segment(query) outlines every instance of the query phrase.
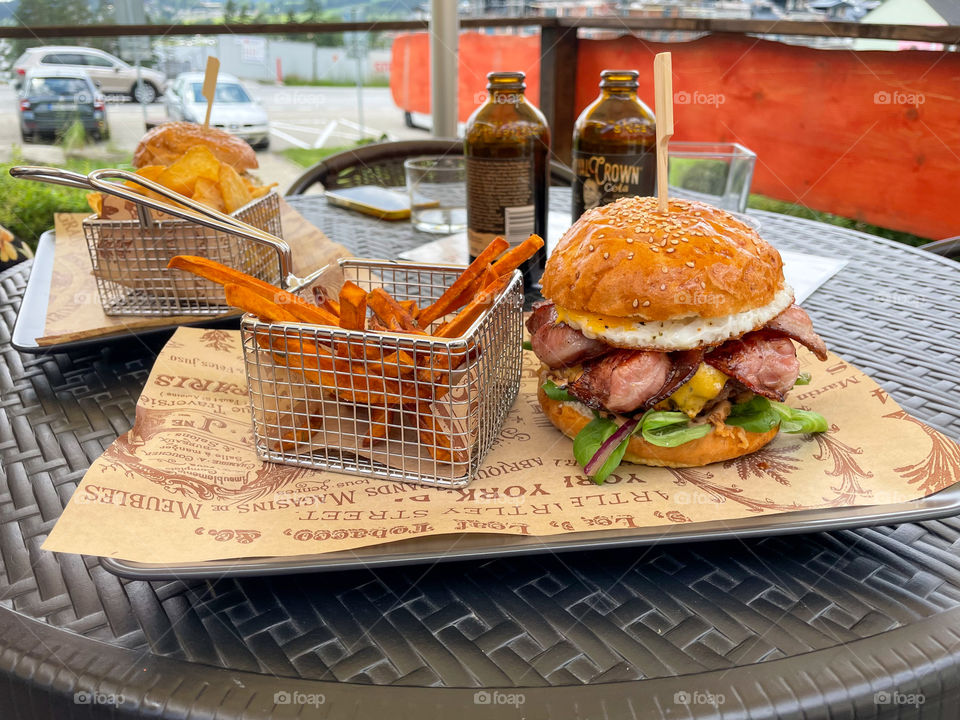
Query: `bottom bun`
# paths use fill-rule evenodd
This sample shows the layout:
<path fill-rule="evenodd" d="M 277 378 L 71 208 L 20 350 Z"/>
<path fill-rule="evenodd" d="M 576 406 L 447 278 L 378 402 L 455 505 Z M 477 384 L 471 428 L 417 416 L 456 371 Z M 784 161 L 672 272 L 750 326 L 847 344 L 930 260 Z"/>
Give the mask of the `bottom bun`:
<path fill-rule="evenodd" d="M 701 466 L 742 456 L 754 452 L 767 444 L 777 435 L 779 428 L 774 428 L 764 433 L 753 433 L 734 426 L 720 425 L 704 437 L 675 447 L 663 447 L 651 444 L 638 434 L 631 437 L 624 457 L 624 461 L 645 465 L 678 468 Z M 538 388 L 538 399 L 546 415 L 557 428 L 572 439 L 589 423 L 593 415 L 591 410 L 578 402 L 566 402 L 554 400 L 548 397 L 542 388 Z"/>

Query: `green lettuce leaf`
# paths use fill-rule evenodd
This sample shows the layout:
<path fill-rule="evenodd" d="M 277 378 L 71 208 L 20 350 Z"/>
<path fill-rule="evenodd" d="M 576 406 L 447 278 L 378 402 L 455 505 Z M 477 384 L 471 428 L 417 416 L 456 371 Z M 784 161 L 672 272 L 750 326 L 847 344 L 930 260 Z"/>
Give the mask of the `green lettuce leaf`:
<path fill-rule="evenodd" d="M 723 422 L 728 425 L 741 427 L 748 432 L 759 433 L 767 432 L 778 424 L 782 416 L 772 408 L 769 400 L 759 395 L 755 395 L 750 401 L 733 405 L 730 414 Z"/>
<path fill-rule="evenodd" d="M 778 402 L 770 402 L 771 407 L 780 416 L 780 431 L 787 433 L 808 433 L 827 432 L 828 424 L 825 418 L 818 413 L 793 408 Z"/>
<path fill-rule="evenodd" d="M 596 417 L 581 430 L 574 440 L 573 449 L 575 459 L 581 467 L 585 467 L 606 440 L 616 432 L 618 425 L 612 420 L 601 417 Z"/>
<path fill-rule="evenodd" d="M 675 447 L 703 437 L 711 431 L 712 427 L 709 423 L 691 424 L 687 415 L 681 412 L 649 411 L 644 416 L 640 425 L 642 435 L 647 442 L 662 447 Z"/>
<path fill-rule="evenodd" d="M 557 385 L 551 380 L 546 380 L 541 387 L 547 396 L 556 401 L 573 401 L 574 399 L 567 391 L 566 389 Z"/>

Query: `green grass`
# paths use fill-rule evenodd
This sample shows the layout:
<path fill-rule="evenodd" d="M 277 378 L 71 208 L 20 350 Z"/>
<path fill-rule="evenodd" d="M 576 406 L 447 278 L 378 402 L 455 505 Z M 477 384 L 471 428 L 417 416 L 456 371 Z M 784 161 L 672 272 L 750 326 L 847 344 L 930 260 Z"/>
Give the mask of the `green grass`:
<path fill-rule="evenodd" d="M 289 86 L 340 87 L 356 87 L 356 82 L 343 80 L 325 79 L 312 80 L 298 75 L 286 75 L 284 78 L 284 85 Z M 364 87 L 389 87 L 389 80 L 384 78 L 380 78 L 362 82 Z"/>
<path fill-rule="evenodd" d="M 305 168 L 311 167 L 325 158 L 337 153 L 351 149 L 355 146 L 341 146 L 339 147 L 311 149 L 293 148 L 286 148 L 281 151 L 286 158 L 299 165 Z"/>
<path fill-rule="evenodd" d="M 810 209 L 801 205 L 773 199 L 762 195 L 750 195 L 748 206 L 755 209 L 764 210 L 806 219 L 814 220 L 841 227 L 868 233 L 916 247 L 926 244 L 931 240 L 908 233 L 880 227 L 857 220 Z"/>
<path fill-rule="evenodd" d="M 12 166 L 27 164 L 15 153 L 12 163 L 0 164 L 0 195 L 4 200 L 0 205 L 0 224 L 8 229 L 35 249 L 40 235 L 54 226 L 54 214 L 58 212 L 85 212 L 90 210 L 85 198 L 87 191 L 32 181 L 16 179 L 10 176 L 9 171 Z M 117 163 L 72 158 L 67 161 L 66 168 L 84 174 L 101 167 L 118 167 Z M 122 164 L 120 169 L 129 169 L 128 162 L 125 168 Z"/>
<path fill-rule="evenodd" d="M 322 160 L 332 155 L 374 142 L 378 142 L 386 138 L 375 139 L 366 139 L 350 145 L 324 148 L 311 148 L 307 149 L 295 148 L 286 148 L 280 152 L 288 159 L 302 167 L 307 168 L 311 167 Z"/>

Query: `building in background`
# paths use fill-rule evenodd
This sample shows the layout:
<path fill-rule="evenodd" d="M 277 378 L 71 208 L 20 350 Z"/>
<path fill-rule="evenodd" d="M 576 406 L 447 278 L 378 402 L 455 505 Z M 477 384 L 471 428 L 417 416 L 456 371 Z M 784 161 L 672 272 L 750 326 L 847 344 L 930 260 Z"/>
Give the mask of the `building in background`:
<path fill-rule="evenodd" d="M 886 0 L 880 6 L 865 15 L 861 21 L 865 23 L 942 26 L 947 25 L 960 25 L 960 3 L 956 0 Z M 857 39 L 853 47 L 858 50 L 902 50 L 906 49 L 939 50 L 944 49 L 943 44 L 912 41 Z"/>

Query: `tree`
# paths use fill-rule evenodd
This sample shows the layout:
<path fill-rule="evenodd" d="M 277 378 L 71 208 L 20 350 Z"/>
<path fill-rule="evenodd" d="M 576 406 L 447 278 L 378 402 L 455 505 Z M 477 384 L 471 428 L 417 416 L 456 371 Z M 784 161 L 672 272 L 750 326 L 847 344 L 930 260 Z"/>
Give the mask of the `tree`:
<path fill-rule="evenodd" d="M 234 20 L 236 15 L 237 11 L 236 3 L 232 0 L 227 0 L 224 4 L 224 22 L 228 23 Z"/>
<path fill-rule="evenodd" d="M 24 27 L 32 27 L 48 25 L 59 25 L 79 27 L 92 24 L 93 17 L 87 0 L 20 0 L 16 15 L 18 25 Z M 35 46 L 39 43 L 34 39 L 19 39 L 11 41 L 11 52 L 16 57 L 29 47 Z M 63 44 L 71 44 L 70 40 Z"/>
<path fill-rule="evenodd" d="M 307 22 L 318 22 L 322 7 L 320 0 L 305 0 L 304 9 L 307 15 Z"/>
<path fill-rule="evenodd" d="M 249 20 L 250 10 L 249 5 L 245 2 L 240 5 L 238 18 L 239 22 L 246 22 Z"/>

